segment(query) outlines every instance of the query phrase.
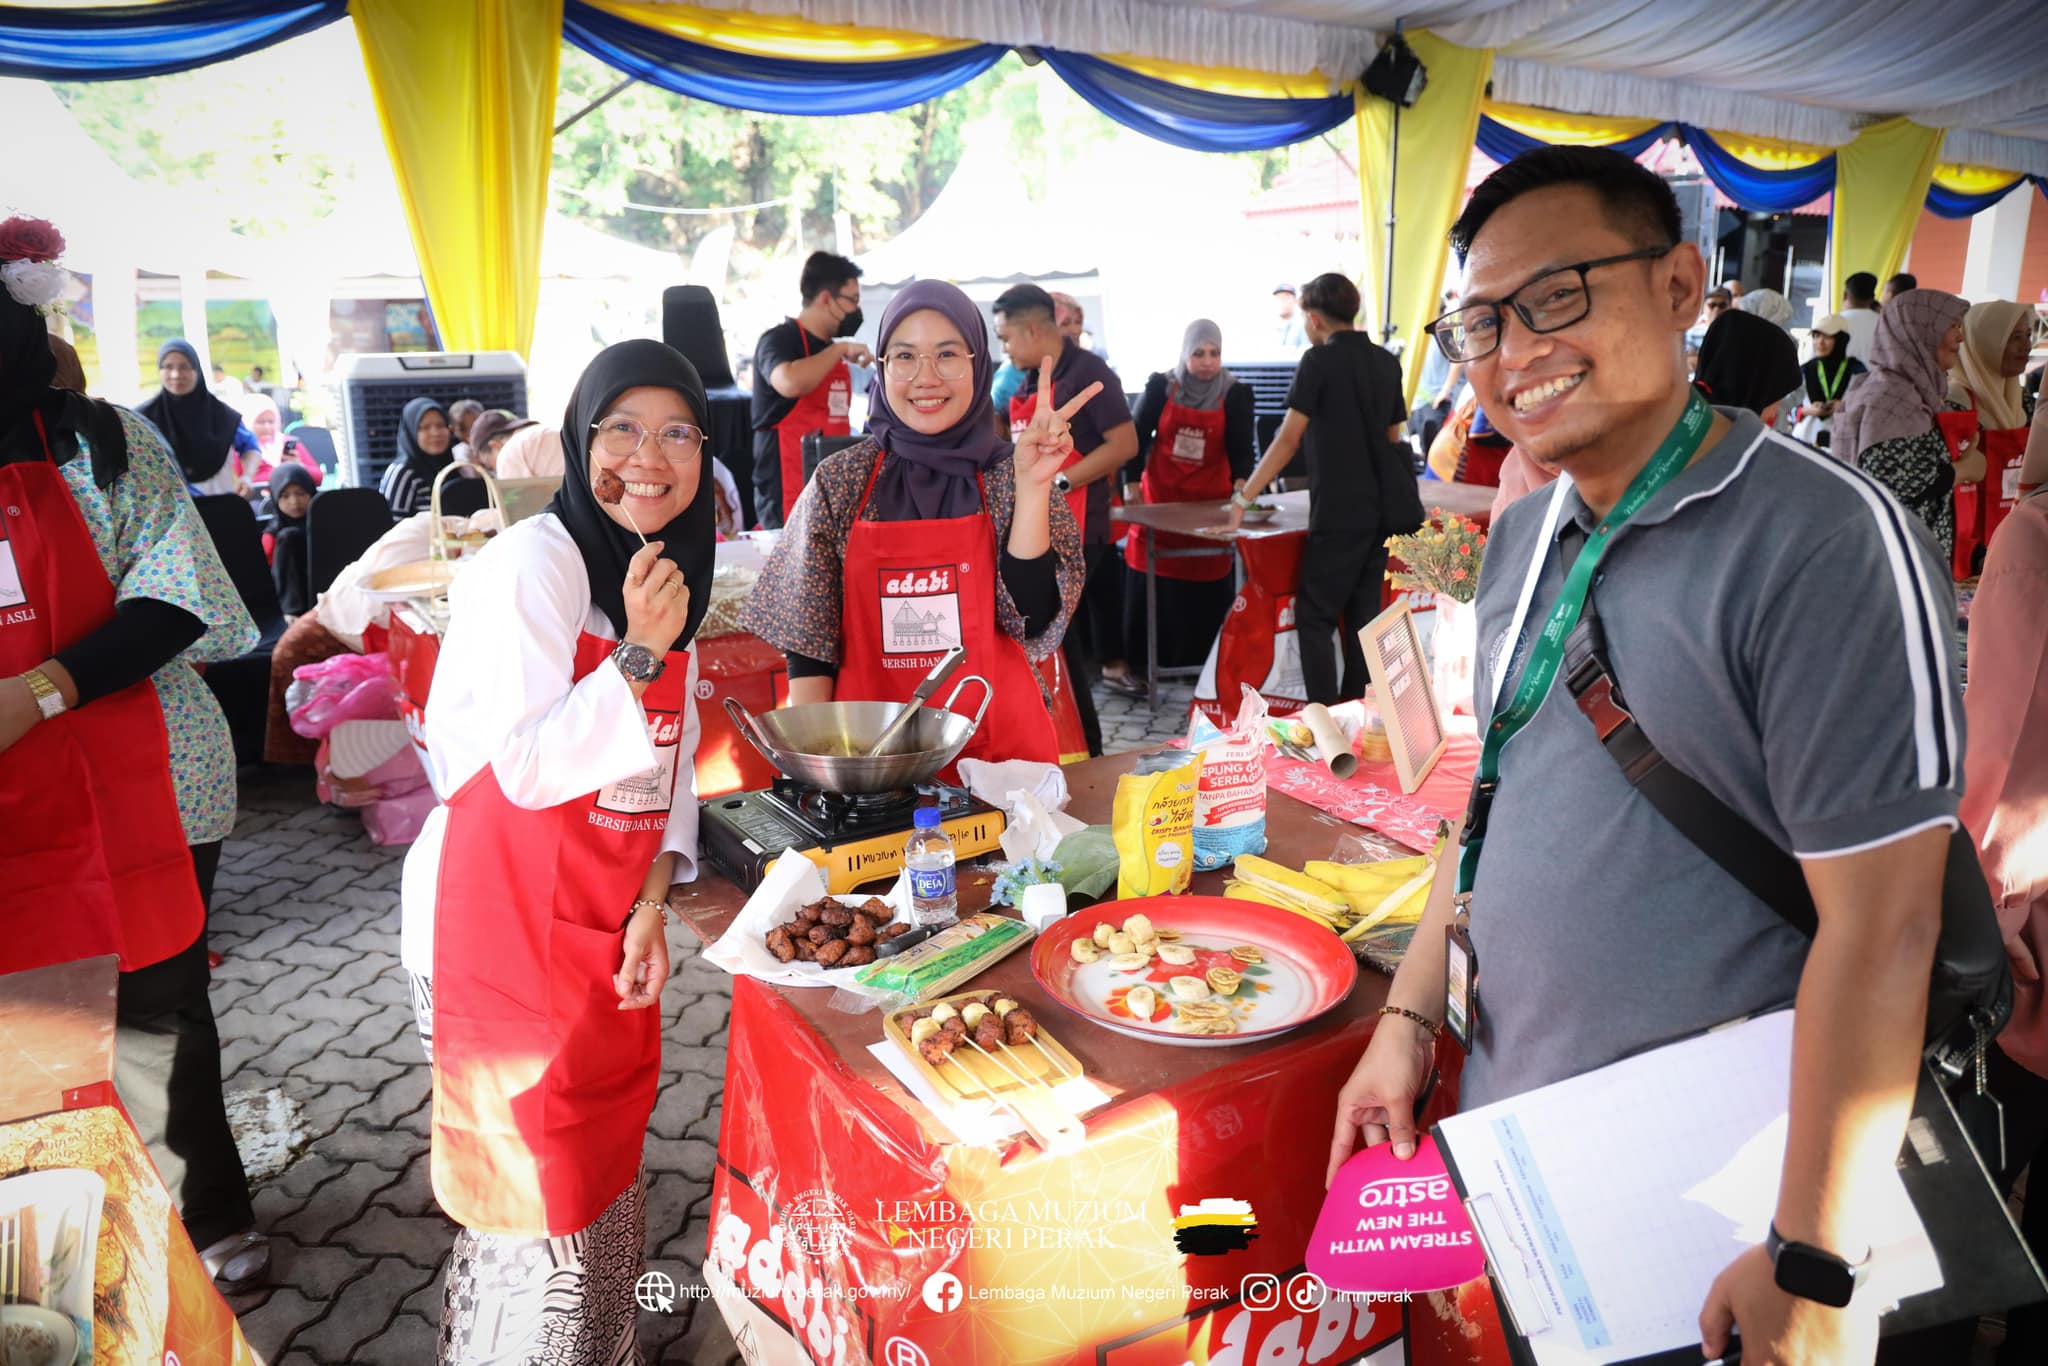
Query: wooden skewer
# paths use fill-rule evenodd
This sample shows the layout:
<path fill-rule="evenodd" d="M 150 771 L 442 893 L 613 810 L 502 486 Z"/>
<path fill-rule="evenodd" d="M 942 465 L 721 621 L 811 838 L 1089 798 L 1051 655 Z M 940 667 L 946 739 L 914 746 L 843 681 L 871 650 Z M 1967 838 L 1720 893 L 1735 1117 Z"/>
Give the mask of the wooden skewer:
<path fill-rule="evenodd" d="M 1064 1080 L 1072 1080 L 1075 1075 L 1064 1063 L 1049 1051 L 1037 1037 L 1033 1036 L 1029 1041 L 1041 1054 L 1056 1073 Z M 1021 1063 L 1021 1055 L 1016 1054 L 1012 1045 L 1005 1042 L 1001 1045 L 1004 1050 L 1019 1058 Z"/>
<path fill-rule="evenodd" d="M 1012 1071 L 1002 1060 L 983 1048 L 970 1037 L 966 1037 L 961 1041 L 988 1059 L 1021 1087 L 1029 1088 L 1035 1084 L 1041 1086 L 1046 1085 L 1043 1081 L 1035 1078 L 1027 1079 Z M 1007 1049 L 1008 1045 L 999 1045 Z"/>

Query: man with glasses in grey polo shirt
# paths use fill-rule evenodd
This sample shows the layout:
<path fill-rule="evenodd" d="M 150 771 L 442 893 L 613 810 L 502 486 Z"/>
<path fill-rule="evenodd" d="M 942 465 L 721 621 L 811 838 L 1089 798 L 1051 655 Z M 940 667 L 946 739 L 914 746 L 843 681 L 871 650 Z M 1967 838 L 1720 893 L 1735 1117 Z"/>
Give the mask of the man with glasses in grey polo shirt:
<path fill-rule="evenodd" d="M 1598 149 L 1548 148 L 1514 160 L 1479 186 L 1451 235 L 1467 274 L 1457 305 L 1430 329 L 1497 425 L 1529 456 L 1566 477 L 1508 507 L 1493 530 L 1477 600 L 1481 715 L 1504 733 L 1480 859 L 1449 850 L 1376 1034 L 1341 1095 L 1330 1172 L 1363 1140 L 1413 1153 L 1414 1109 L 1444 1012 L 1454 890 L 1470 890 L 1468 940 L 1479 968 L 1474 1044 L 1460 1086 L 1466 1108 L 1520 1093 L 1745 1014 L 1796 1002 L 1790 1129 L 1774 1225 L 1781 1240 L 1853 1265 L 1868 1254 L 1870 1195 L 1891 1174 L 1915 1089 L 1947 848 L 1958 805 L 1963 737 L 1951 587 L 1925 531 L 1863 475 L 1764 428 L 1751 413 L 1705 408 L 1687 382 L 1683 336 L 1699 311 L 1706 271 L 1666 184 L 1625 157 Z M 1671 765 L 1698 780 L 1799 860 L 1820 924 L 1809 941 L 1701 852 L 1631 786 L 1559 679 L 1543 691 L 1550 614 L 1590 591 L 1634 716 Z M 1737 1256 L 1713 1287 L 1700 1317 L 1706 1355 L 1717 1357 L 1737 1328 L 1746 1361 L 1870 1362 L 1878 1312 L 1864 1297 L 1838 1309 L 1781 1290 L 1764 1246 Z"/>

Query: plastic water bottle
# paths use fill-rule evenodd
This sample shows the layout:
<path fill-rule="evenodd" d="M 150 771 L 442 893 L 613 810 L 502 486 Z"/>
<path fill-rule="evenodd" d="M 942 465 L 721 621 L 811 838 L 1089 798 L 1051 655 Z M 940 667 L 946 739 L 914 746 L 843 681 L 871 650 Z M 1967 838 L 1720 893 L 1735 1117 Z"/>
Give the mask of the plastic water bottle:
<path fill-rule="evenodd" d="M 955 879 L 955 850 L 950 838 L 940 825 L 941 813 L 937 807 L 924 806 L 914 812 L 914 830 L 906 845 L 905 860 L 912 897 L 911 921 L 918 927 L 949 924 L 957 919 Z"/>

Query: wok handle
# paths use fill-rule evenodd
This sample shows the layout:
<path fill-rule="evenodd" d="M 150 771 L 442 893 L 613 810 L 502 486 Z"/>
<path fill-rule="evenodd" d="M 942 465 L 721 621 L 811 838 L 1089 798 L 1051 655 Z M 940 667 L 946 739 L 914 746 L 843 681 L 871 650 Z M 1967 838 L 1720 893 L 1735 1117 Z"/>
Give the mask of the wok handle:
<path fill-rule="evenodd" d="M 955 710 L 954 703 L 960 692 L 967 684 L 976 682 L 981 683 L 985 691 L 983 701 L 973 717 L 967 740 L 971 740 L 978 728 L 993 698 L 993 686 L 987 679 L 979 675 L 969 675 L 958 682 L 944 704 L 945 710 L 951 712 Z"/>
<path fill-rule="evenodd" d="M 724 709 L 738 731 L 761 755 L 764 759 L 780 771 L 783 765 L 777 754 L 765 742 L 752 715 L 737 697 L 729 695 L 723 699 Z"/>

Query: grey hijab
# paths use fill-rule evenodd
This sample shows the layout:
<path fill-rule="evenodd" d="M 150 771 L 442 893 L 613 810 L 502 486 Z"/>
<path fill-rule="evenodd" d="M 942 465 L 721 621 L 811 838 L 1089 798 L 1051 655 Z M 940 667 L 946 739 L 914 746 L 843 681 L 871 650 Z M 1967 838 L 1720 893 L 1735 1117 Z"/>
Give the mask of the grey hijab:
<path fill-rule="evenodd" d="M 1196 348 L 1210 343 L 1221 349 L 1221 333 L 1217 324 L 1207 318 L 1198 318 L 1189 324 L 1184 333 L 1178 363 L 1172 373 L 1175 388 L 1171 398 L 1184 407 L 1196 410 L 1214 410 L 1219 408 L 1227 391 L 1238 381 L 1226 367 L 1209 380 L 1202 380 L 1194 376 L 1189 369 L 1189 361 Z"/>

